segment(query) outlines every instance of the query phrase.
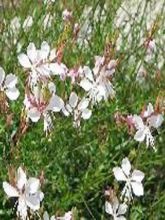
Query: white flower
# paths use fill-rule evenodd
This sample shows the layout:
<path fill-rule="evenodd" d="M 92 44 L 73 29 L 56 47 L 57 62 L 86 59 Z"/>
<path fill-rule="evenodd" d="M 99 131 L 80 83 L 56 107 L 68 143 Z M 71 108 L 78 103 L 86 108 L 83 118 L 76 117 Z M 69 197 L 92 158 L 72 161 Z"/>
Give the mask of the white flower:
<path fill-rule="evenodd" d="M 23 26 L 22 26 L 24 30 L 24 31 L 28 31 L 30 27 L 31 27 L 33 23 L 33 19 L 32 16 L 27 16 L 23 23 Z"/>
<path fill-rule="evenodd" d="M 77 127 L 81 126 L 80 125 L 80 121 L 82 117 L 85 121 L 86 120 L 90 118 L 92 113 L 90 109 L 88 109 L 89 101 L 89 99 L 85 98 L 83 98 L 80 102 L 76 93 L 74 92 L 70 93 L 69 102 L 64 106 L 62 110 L 65 116 L 73 115 L 74 121 L 74 125 Z"/>
<path fill-rule="evenodd" d="M 57 0 L 43 0 L 44 4 L 50 4 L 55 2 Z"/>
<path fill-rule="evenodd" d="M 38 122 L 41 117 L 42 115 L 44 119 L 44 130 L 46 133 L 51 130 L 53 126 L 52 124 L 52 120 L 50 114 L 52 112 L 60 112 L 60 111 L 63 107 L 63 101 L 60 97 L 55 94 L 56 90 L 56 88 L 54 84 L 50 82 L 47 86 L 45 85 L 44 85 L 40 88 L 39 86 L 35 86 L 33 89 L 33 93 L 27 93 L 24 100 L 24 104 L 27 112 L 27 117 L 31 119 L 32 122 Z"/>
<path fill-rule="evenodd" d="M 105 100 L 107 100 L 109 96 L 114 96 L 114 92 L 113 87 L 111 83 L 108 79 L 109 78 L 104 77 L 101 75 L 96 74 L 96 69 L 94 73 L 94 74 L 88 66 L 83 67 L 84 77 L 80 82 L 80 87 L 82 87 L 87 93 L 87 97 L 88 95 L 93 104 L 99 102 L 104 99 Z"/>
<path fill-rule="evenodd" d="M 19 94 L 20 94 L 18 89 L 16 87 L 17 81 L 17 77 L 13 74 L 8 74 L 5 78 L 5 72 L 1 66 L 0 68 L 0 91 L 4 91 L 9 99 L 12 100 L 16 100 L 18 98 Z"/>
<path fill-rule="evenodd" d="M 47 16 L 44 17 L 43 23 L 43 27 L 45 31 L 46 29 L 51 27 L 53 19 L 53 16 L 49 13 L 45 15 Z"/>
<path fill-rule="evenodd" d="M 107 213 L 112 216 L 113 216 L 113 219 L 116 220 L 125 220 L 127 219 L 123 216 L 126 212 L 128 208 L 128 207 L 125 203 L 119 204 L 119 202 L 117 198 L 115 201 L 111 202 L 106 201 L 105 204 L 105 209 L 106 213 Z"/>
<path fill-rule="evenodd" d="M 134 139 L 139 142 L 143 142 L 145 139 L 146 141 L 147 148 L 149 146 L 152 146 L 154 149 L 154 139 L 151 133 L 149 126 L 145 125 L 141 117 L 137 115 L 134 115 L 133 118 L 133 122 L 137 131 L 135 134 Z"/>
<path fill-rule="evenodd" d="M 44 196 L 44 194 L 39 190 L 40 188 L 40 183 L 39 179 L 31 177 L 32 178 L 27 179 L 26 175 L 22 168 L 20 167 L 19 167 L 17 172 L 16 181 L 16 185 L 14 186 L 11 185 L 7 182 L 3 182 L 3 188 L 8 197 L 10 198 L 14 197 L 18 199 L 17 211 L 17 215 L 22 218 L 20 219 L 26 220 L 28 208 L 32 210 L 32 211 L 36 211 L 39 210 L 41 201 L 43 200 Z"/>
<path fill-rule="evenodd" d="M 124 198 L 132 199 L 132 192 L 137 196 L 142 196 L 144 193 L 144 191 L 142 183 L 141 183 L 144 177 L 144 173 L 138 170 L 134 170 L 131 174 L 131 165 L 128 159 L 129 158 L 124 158 L 122 161 L 121 167 L 122 168 L 118 167 L 113 168 L 113 172 L 117 181 L 124 181 L 125 183 L 124 189 L 122 191 L 122 196 L 126 197 Z"/>

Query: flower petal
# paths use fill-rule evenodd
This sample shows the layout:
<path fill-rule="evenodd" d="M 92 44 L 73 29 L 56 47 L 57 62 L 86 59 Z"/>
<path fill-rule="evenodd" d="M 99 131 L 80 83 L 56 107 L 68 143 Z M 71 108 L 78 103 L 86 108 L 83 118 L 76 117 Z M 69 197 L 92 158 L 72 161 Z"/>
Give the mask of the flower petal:
<path fill-rule="evenodd" d="M 37 62 L 37 58 L 38 52 L 34 43 L 29 43 L 28 47 L 27 48 L 27 53 L 28 57 L 33 64 Z"/>
<path fill-rule="evenodd" d="M 5 86 L 9 88 L 11 88 L 15 87 L 15 86 L 17 83 L 17 76 L 16 76 L 13 74 L 8 74 L 6 77 L 5 82 Z"/>
<path fill-rule="evenodd" d="M 19 63 L 25 68 L 31 68 L 31 64 L 27 55 L 22 53 L 23 54 L 19 54 L 18 57 Z"/>
<path fill-rule="evenodd" d="M 7 182 L 3 182 L 3 188 L 5 192 L 9 198 L 12 197 L 19 197 L 19 194 L 17 190 L 12 186 L 8 183 Z"/>
<path fill-rule="evenodd" d="M 88 109 L 84 109 L 82 112 L 82 116 L 81 117 L 85 120 L 89 119 L 91 117 L 92 113 L 92 111 Z"/>
<path fill-rule="evenodd" d="M 40 119 L 41 113 L 36 109 L 38 108 L 31 108 L 28 112 L 28 117 L 33 121 L 31 122 L 36 122 Z"/>
<path fill-rule="evenodd" d="M 140 196 L 144 195 L 144 191 L 142 183 L 138 182 L 131 182 L 131 184 L 133 191 L 136 196 Z"/>
<path fill-rule="evenodd" d="M 31 194 L 35 194 L 39 189 L 40 187 L 40 183 L 39 179 L 32 177 L 28 179 L 26 186 L 26 191 Z"/>
<path fill-rule="evenodd" d="M 26 175 L 24 171 L 20 166 L 17 171 L 17 175 L 16 180 L 17 178 L 17 186 L 19 190 L 22 190 L 23 188 L 26 184 L 27 180 Z"/>
<path fill-rule="evenodd" d="M 88 107 L 89 103 L 89 99 L 85 98 L 83 98 L 78 105 L 78 110 L 82 111 L 83 110 L 84 110 Z"/>
<path fill-rule="evenodd" d="M 5 76 L 5 72 L 3 68 L 1 66 L 0 68 L 0 86 L 1 86 L 4 80 Z"/>
<path fill-rule="evenodd" d="M 131 180 L 138 182 L 141 182 L 144 178 L 145 174 L 144 176 L 144 173 L 139 170 L 134 170 L 132 174 L 132 176 Z"/>
<path fill-rule="evenodd" d="M 128 176 L 130 175 L 131 167 L 131 165 L 128 159 L 129 158 L 124 158 L 122 161 L 122 162 L 121 166 L 124 173 Z"/>
<path fill-rule="evenodd" d="M 121 215 L 125 214 L 128 208 L 128 205 L 124 203 L 122 204 L 120 204 L 118 210 L 117 214 L 120 215 Z"/>
<path fill-rule="evenodd" d="M 149 126 L 152 127 L 156 128 L 156 129 L 160 127 L 162 124 L 164 120 L 163 115 L 161 114 L 157 114 L 159 115 L 152 115 L 149 119 L 148 117 Z"/>
<path fill-rule="evenodd" d="M 87 92 L 91 89 L 92 89 L 93 85 L 92 84 L 88 79 L 84 78 L 82 81 L 81 79 L 80 86 L 81 87 Z"/>
<path fill-rule="evenodd" d="M 113 172 L 115 177 L 117 181 L 126 181 L 127 178 L 126 177 L 123 171 L 120 167 L 115 167 L 114 169 L 113 167 Z"/>
<path fill-rule="evenodd" d="M 5 91 L 7 96 L 10 100 L 15 100 L 19 97 L 20 93 L 18 89 L 14 87 L 15 88 L 10 88 Z"/>
<path fill-rule="evenodd" d="M 69 105 L 73 108 L 75 108 L 77 105 L 78 101 L 78 97 L 76 93 L 74 92 L 73 91 L 70 95 L 69 100 Z"/>
<path fill-rule="evenodd" d="M 45 41 L 43 41 L 41 45 L 40 56 L 42 59 L 47 59 L 50 52 L 50 48 L 49 44 Z"/>
<path fill-rule="evenodd" d="M 140 142 L 144 141 L 145 137 L 145 133 L 144 130 L 139 130 L 135 133 L 134 138 L 135 140 L 139 142 Z"/>
<path fill-rule="evenodd" d="M 55 112 L 59 112 L 62 108 L 64 105 L 64 103 L 62 99 L 56 95 L 53 95 L 50 100 L 49 104 L 46 109 L 47 110 L 51 110 Z"/>
<path fill-rule="evenodd" d="M 105 204 L 105 212 L 109 214 L 109 215 L 113 215 L 113 208 L 110 202 L 106 201 Z"/>
<path fill-rule="evenodd" d="M 142 118 L 140 116 L 136 115 L 133 116 L 133 121 L 136 128 L 137 129 L 143 129 L 144 128 L 144 124 Z"/>

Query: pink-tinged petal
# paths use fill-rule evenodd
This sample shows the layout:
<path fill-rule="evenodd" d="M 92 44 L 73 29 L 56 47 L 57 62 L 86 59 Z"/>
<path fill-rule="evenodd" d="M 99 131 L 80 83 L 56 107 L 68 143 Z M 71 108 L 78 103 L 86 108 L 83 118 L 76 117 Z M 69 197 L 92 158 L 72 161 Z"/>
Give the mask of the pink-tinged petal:
<path fill-rule="evenodd" d="M 88 107 L 89 103 L 89 99 L 85 98 L 83 98 L 78 105 L 78 110 L 82 111 L 83 110 L 84 110 Z"/>
<path fill-rule="evenodd" d="M 25 54 L 20 54 L 19 56 L 18 54 L 18 59 L 20 64 L 25 68 L 31 68 L 31 64 L 27 55 Z"/>
<path fill-rule="evenodd" d="M 37 62 L 37 55 L 38 53 L 34 43 L 30 43 L 27 48 L 27 53 L 28 57 L 33 64 Z"/>
<path fill-rule="evenodd" d="M 28 179 L 26 187 L 27 192 L 31 194 L 35 194 L 39 189 L 40 187 L 40 183 L 39 179 L 31 177 L 31 178 Z"/>
<path fill-rule="evenodd" d="M 5 91 L 7 96 L 10 100 L 15 100 L 19 97 L 20 93 L 18 89 L 14 87 L 15 88 L 9 88 Z"/>
<path fill-rule="evenodd" d="M 38 122 L 39 118 L 40 120 L 41 114 L 37 109 L 38 108 L 31 108 L 28 112 L 28 116 L 31 120 L 33 122 Z"/>
<path fill-rule="evenodd" d="M 114 213 L 113 212 L 113 208 L 110 202 L 106 201 L 105 204 L 105 212 L 109 214 L 109 215 L 113 215 Z"/>
<path fill-rule="evenodd" d="M 133 191 L 136 196 L 140 196 L 144 195 L 144 191 L 142 183 L 138 182 L 131 182 L 131 184 Z"/>
<path fill-rule="evenodd" d="M 69 100 L 69 105 L 73 108 L 75 108 L 77 105 L 78 101 L 78 97 L 76 93 L 74 92 L 73 91 L 70 95 Z"/>
<path fill-rule="evenodd" d="M 138 182 L 141 182 L 144 178 L 145 174 L 144 176 L 144 173 L 139 170 L 134 170 L 132 174 L 132 176 L 131 180 Z"/>
<path fill-rule="evenodd" d="M 139 142 L 143 142 L 145 138 L 145 134 L 144 130 L 139 130 L 135 133 L 134 138 L 135 140 Z"/>
<path fill-rule="evenodd" d="M 17 182 L 17 186 L 19 190 L 22 190 L 23 188 L 26 184 L 27 180 L 26 175 L 24 171 L 21 167 L 19 167 L 17 173 L 17 178 L 16 176 Z"/>
<path fill-rule="evenodd" d="M 130 175 L 131 167 L 131 165 L 128 159 L 129 158 L 124 158 L 122 161 L 122 162 L 121 166 L 124 173 L 128 176 Z"/>
<path fill-rule="evenodd" d="M 3 188 L 5 192 L 9 198 L 12 197 L 19 197 L 19 194 L 17 190 L 12 186 L 8 183 L 7 182 L 3 182 Z"/>
<path fill-rule="evenodd" d="M 50 100 L 49 104 L 46 109 L 47 110 L 51 110 L 55 112 L 59 112 L 62 108 L 64 105 L 64 103 L 62 99 L 56 95 L 53 95 Z"/>
<path fill-rule="evenodd" d="M 113 172 L 115 177 L 117 181 L 126 181 L 127 179 L 123 171 L 120 167 L 115 167 L 114 169 L 113 167 Z"/>
<path fill-rule="evenodd" d="M 84 109 L 82 112 L 82 116 L 81 117 L 85 120 L 89 119 L 91 117 L 92 113 L 92 111 L 88 109 Z"/>
<path fill-rule="evenodd" d="M 117 214 L 120 215 L 122 215 L 126 213 L 128 208 L 128 205 L 124 203 L 119 205 Z"/>
<path fill-rule="evenodd" d="M 13 74 L 8 74 L 6 77 L 5 82 L 5 86 L 9 88 L 11 88 L 15 87 L 15 86 L 17 83 L 17 76 L 16 76 Z"/>
<path fill-rule="evenodd" d="M 80 86 L 81 87 L 87 92 L 91 89 L 92 89 L 93 85 L 92 84 L 88 79 L 84 78 L 82 81 L 81 79 Z"/>
<path fill-rule="evenodd" d="M 1 66 L 0 69 L 0 88 L 4 80 L 5 76 L 5 72 L 3 68 Z"/>

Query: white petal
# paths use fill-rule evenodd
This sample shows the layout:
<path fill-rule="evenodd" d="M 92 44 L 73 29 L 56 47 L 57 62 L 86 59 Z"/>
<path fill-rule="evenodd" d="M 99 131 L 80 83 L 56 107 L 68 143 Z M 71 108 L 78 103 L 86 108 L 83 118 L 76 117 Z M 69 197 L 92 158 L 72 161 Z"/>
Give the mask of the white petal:
<path fill-rule="evenodd" d="M 144 178 L 144 173 L 139 170 L 134 170 L 132 174 L 132 176 L 131 180 L 138 182 L 141 182 Z"/>
<path fill-rule="evenodd" d="M 85 120 L 89 119 L 91 117 L 92 113 L 92 111 L 88 109 L 84 109 L 82 112 L 82 116 L 81 117 Z"/>
<path fill-rule="evenodd" d="M 19 197 L 19 194 L 17 190 L 12 186 L 8 183 L 7 182 L 3 182 L 3 188 L 8 197 Z"/>
<path fill-rule="evenodd" d="M 18 54 L 18 59 L 20 64 L 25 68 L 31 68 L 31 64 L 27 55 L 25 54 L 20 54 L 19 56 Z"/>
<path fill-rule="evenodd" d="M 8 74 L 6 77 L 5 82 L 5 86 L 9 88 L 11 88 L 15 87 L 15 86 L 17 83 L 17 77 L 13 74 Z"/>
<path fill-rule="evenodd" d="M 105 204 L 105 209 L 106 213 L 110 214 L 108 215 L 113 215 L 113 210 L 112 206 L 110 202 L 106 201 Z"/>
<path fill-rule="evenodd" d="M 64 107 L 66 106 L 63 106 L 62 111 L 64 115 L 68 117 L 70 114 L 70 112 Z"/>
<path fill-rule="evenodd" d="M 5 91 L 7 96 L 10 100 L 15 100 L 19 97 L 20 93 L 18 89 L 14 87 L 15 88 L 10 88 Z"/>
<path fill-rule="evenodd" d="M 40 183 L 39 179 L 31 177 L 32 178 L 29 178 L 27 182 L 26 189 L 28 193 L 32 194 L 36 193 L 39 189 L 40 187 Z"/>
<path fill-rule="evenodd" d="M 57 57 L 56 50 L 57 49 L 52 49 L 50 52 L 49 60 L 52 61 Z"/>
<path fill-rule="evenodd" d="M 162 124 L 164 120 L 163 115 L 159 114 L 157 115 L 152 115 L 149 119 L 148 117 L 149 126 L 152 127 L 156 128 L 156 129 L 160 127 Z"/>
<path fill-rule="evenodd" d="M 122 167 L 124 173 L 128 176 L 129 176 L 131 168 L 131 165 L 128 159 L 129 158 L 124 158 L 122 161 L 121 167 Z"/>
<path fill-rule="evenodd" d="M 144 117 L 147 117 L 151 115 L 154 111 L 154 110 L 153 106 L 150 102 L 147 107 L 147 109 L 144 113 Z"/>
<path fill-rule="evenodd" d="M 47 110 L 51 110 L 55 112 L 59 112 L 62 108 L 64 105 L 64 103 L 62 99 L 56 95 L 53 95 L 50 100 L 49 104 L 46 109 Z"/>
<path fill-rule="evenodd" d="M 22 190 L 23 188 L 26 184 L 27 180 L 26 175 L 24 171 L 20 166 L 17 171 L 17 175 L 16 180 L 17 178 L 17 186 L 19 190 Z"/>
<path fill-rule="evenodd" d="M 133 191 L 136 196 L 142 196 L 144 193 L 144 191 L 142 183 L 138 182 L 131 182 L 131 184 Z"/>
<path fill-rule="evenodd" d="M 128 208 L 128 205 L 124 203 L 122 204 L 120 204 L 118 210 L 117 215 L 121 215 L 125 214 Z"/>
<path fill-rule="evenodd" d="M 81 87 L 87 92 L 91 89 L 92 89 L 93 85 L 88 79 L 84 78 L 82 81 L 81 79 L 80 86 Z"/>
<path fill-rule="evenodd" d="M 0 86 L 1 86 L 4 80 L 5 76 L 5 72 L 3 68 L 1 66 L 0 68 Z"/>
<path fill-rule="evenodd" d="M 43 220 L 49 220 L 49 216 L 47 212 L 45 211 L 43 215 Z"/>
<path fill-rule="evenodd" d="M 138 130 L 134 136 L 134 139 L 139 142 L 140 142 L 144 141 L 145 137 L 145 133 L 144 130 Z"/>
<path fill-rule="evenodd" d="M 88 66 L 84 66 L 83 71 L 85 75 L 85 77 L 91 81 L 93 81 L 93 75 L 91 70 Z"/>
<path fill-rule="evenodd" d="M 42 58 L 43 59 L 47 59 L 50 51 L 50 47 L 48 43 L 45 41 L 43 42 L 42 42 L 41 46 L 40 55 Z"/>
<path fill-rule="evenodd" d="M 69 100 L 69 105 L 73 108 L 75 108 L 77 105 L 78 101 L 78 97 L 76 93 L 74 92 L 73 91 L 70 95 Z"/>
<path fill-rule="evenodd" d="M 48 86 L 49 90 L 51 93 L 55 93 L 56 91 L 56 87 L 54 83 L 53 82 L 49 82 Z"/>
<path fill-rule="evenodd" d="M 83 110 L 84 110 L 88 107 L 89 103 L 89 99 L 83 98 L 78 105 L 78 110 L 82 111 Z"/>
<path fill-rule="evenodd" d="M 114 169 L 113 167 L 113 172 L 115 177 L 117 181 L 126 181 L 127 178 L 126 178 L 125 174 L 124 174 L 122 169 L 119 167 L 115 167 Z"/>
<path fill-rule="evenodd" d="M 136 115 L 133 116 L 133 121 L 135 125 L 136 129 L 143 129 L 144 128 L 144 124 L 142 118 L 140 116 Z"/>
<path fill-rule="evenodd" d="M 31 108 L 28 112 L 28 117 L 33 121 L 31 122 L 36 122 L 40 119 L 41 113 L 36 109 L 38 108 Z"/>
<path fill-rule="evenodd" d="M 30 43 L 27 48 L 27 54 L 29 58 L 33 64 L 36 62 L 37 62 L 37 55 L 38 53 L 34 43 Z"/>
<path fill-rule="evenodd" d="M 115 219 L 117 220 L 125 220 L 127 219 L 123 216 L 120 216 Z"/>
<path fill-rule="evenodd" d="M 26 199 L 26 203 L 28 207 L 34 211 L 36 211 L 40 209 L 40 200 L 38 196 L 34 194 L 35 195 L 27 195 Z"/>

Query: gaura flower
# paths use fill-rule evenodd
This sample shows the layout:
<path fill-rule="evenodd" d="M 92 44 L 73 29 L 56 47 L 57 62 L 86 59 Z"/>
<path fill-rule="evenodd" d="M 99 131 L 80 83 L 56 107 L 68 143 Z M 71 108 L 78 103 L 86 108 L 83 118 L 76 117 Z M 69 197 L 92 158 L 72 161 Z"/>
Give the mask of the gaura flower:
<path fill-rule="evenodd" d="M 28 180 L 25 173 L 21 167 L 19 167 L 17 171 L 16 180 L 16 182 L 14 186 L 12 185 L 7 182 L 3 182 L 3 188 L 8 197 L 10 198 L 14 197 L 17 198 L 17 214 L 22 220 L 26 220 L 28 212 L 28 208 L 29 209 L 35 212 L 35 211 L 39 210 L 41 201 L 43 200 L 44 196 L 44 195 L 40 190 L 40 183 L 39 179 L 31 177 Z"/>
<path fill-rule="evenodd" d="M 125 220 L 127 219 L 123 216 L 127 211 L 128 206 L 124 203 L 120 204 L 117 198 L 112 202 L 106 201 L 105 204 L 105 209 L 106 213 L 107 213 L 112 216 L 114 220 Z"/>
<path fill-rule="evenodd" d="M 38 85 L 33 88 L 33 92 L 27 92 L 25 96 L 24 102 L 25 108 L 27 112 L 27 118 L 30 118 L 32 122 L 38 122 L 41 117 L 45 118 L 44 119 L 44 130 L 46 133 L 51 130 L 52 126 L 53 127 L 50 113 L 53 112 L 60 112 L 60 111 L 63 107 L 63 101 L 60 97 L 55 94 L 56 90 L 56 89 L 55 85 L 51 82 L 47 84 L 49 85 L 44 85 L 40 86 Z"/>
<path fill-rule="evenodd" d="M 134 170 L 131 174 L 131 165 L 127 157 L 122 160 L 121 167 L 117 167 L 113 168 L 113 172 L 115 177 L 117 181 L 121 181 L 125 182 L 125 185 L 122 191 L 122 196 L 123 196 L 129 200 L 133 199 L 132 192 L 137 196 L 142 196 L 144 193 L 143 184 L 142 186 L 142 181 L 144 178 L 144 173 L 138 170 Z"/>
<path fill-rule="evenodd" d="M 13 74 L 11 74 L 11 73 L 6 76 L 5 77 L 5 72 L 3 68 L 1 66 L 0 69 L 0 91 L 5 92 L 6 96 L 11 100 L 16 100 L 19 96 L 19 91 L 16 87 L 17 81 L 17 77 Z"/>
<path fill-rule="evenodd" d="M 76 93 L 74 92 L 73 92 L 70 94 L 69 101 L 62 109 L 63 112 L 65 116 L 73 115 L 73 117 L 74 123 L 73 121 L 74 126 L 79 127 L 80 125 L 80 121 L 82 117 L 85 121 L 86 120 L 90 118 L 92 113 L 90 109 L 88 109 L 89 101 L 89 99 L 85 98 L 79 101 L 79 99 Z"/>

